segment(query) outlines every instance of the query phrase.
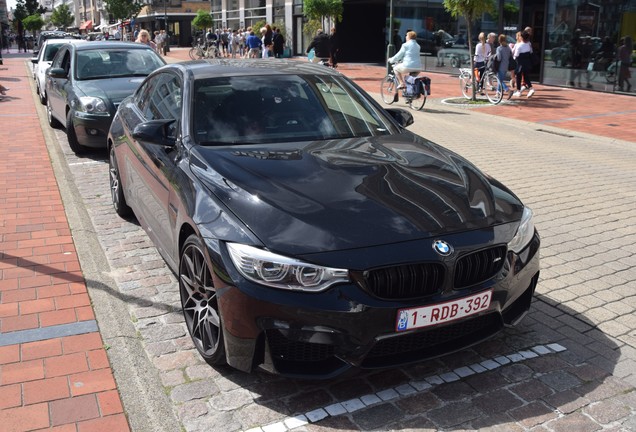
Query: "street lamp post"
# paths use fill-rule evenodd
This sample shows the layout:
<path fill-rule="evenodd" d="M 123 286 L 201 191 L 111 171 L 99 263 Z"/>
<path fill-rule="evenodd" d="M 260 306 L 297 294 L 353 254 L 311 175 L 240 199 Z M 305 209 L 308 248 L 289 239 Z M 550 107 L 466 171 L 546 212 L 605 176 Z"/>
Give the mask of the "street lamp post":
<path fill-rule="evenodd" d="M 168 33 L 167 18 L 167 0 L 164 0 L 164 30 L 166 31 L 166 35 Z"/>
<path fill-rule="evenodd" d="M 389 68 L 388 59 L 393 56 L 395 51 L 395 47 L 393 44 L 393 0 L 390 0 L 389 23 L 388 45 L 387 46 L 387 66 L 386 64 L 387 70 L 387 75 L 389 72 Z"/>

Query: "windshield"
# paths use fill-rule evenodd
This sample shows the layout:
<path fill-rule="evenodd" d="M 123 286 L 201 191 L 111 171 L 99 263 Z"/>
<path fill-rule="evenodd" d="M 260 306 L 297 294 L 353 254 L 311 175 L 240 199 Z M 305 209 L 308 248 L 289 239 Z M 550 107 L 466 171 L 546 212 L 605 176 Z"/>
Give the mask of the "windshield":
<path fill-rule="evenodd" d="M 285 75 L 261 77 L 247 76 L 200 79 L 195 82 L 193 104 L 193 129 L 195 138 L 200 145 L 245 144 L 347 138 L 382 135 L 390 133 L 390 123 L 379 110 L 344 77 L 334 76 L 310 76 Z"/>
<path fill-rule="evenodd" d="M 163 66 L 163 64 L 155 52 L 150 49 L 129 49 L 107 50 L 102 49 L 98 50 L 83 50 L 77 52 L 76 71 L 76 79 L 81 80 L 108 78 L 130 76 L 146 76 L 159 67 Z"/>

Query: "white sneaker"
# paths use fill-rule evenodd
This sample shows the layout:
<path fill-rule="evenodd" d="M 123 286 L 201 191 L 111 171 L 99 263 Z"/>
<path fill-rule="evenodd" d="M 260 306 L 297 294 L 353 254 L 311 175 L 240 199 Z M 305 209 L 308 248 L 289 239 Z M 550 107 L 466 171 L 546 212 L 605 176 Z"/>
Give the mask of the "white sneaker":
<path fill-rule="evenodd" d="M 513 93 L 514 98 L 515 97 L 519 97 L 521 96 L 521 92 L 519 91 L 517 91 Z"/>
<path fill-rule="evenodd" d="M 524 85 L 522 85 L 521 89 L 520 87 L 520 92 L 523 93 L 526 89 L 527 91 L 527 87 Z"/>
<path fill-rule="evenodd" d="M 531 88 L 528 93 L 527 97 L 529 98 L 532 97 L 532 96 L 535 92 L 534 88 Z"/>

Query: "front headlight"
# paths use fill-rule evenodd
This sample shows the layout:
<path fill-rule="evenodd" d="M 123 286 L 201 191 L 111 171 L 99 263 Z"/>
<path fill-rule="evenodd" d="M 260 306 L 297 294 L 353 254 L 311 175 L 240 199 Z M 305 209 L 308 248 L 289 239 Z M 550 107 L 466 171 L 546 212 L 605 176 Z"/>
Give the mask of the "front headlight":
<path fill-rule="evenodd" d="M 334 284 L 349 281 L 348 270 L 317 266 L 250 246 L 236 243 L 228 243 L 227 245 L 230 257 L 241 275 L 253 282 L 271 287 L 292 290 L 315 292 L 323 291 Z"/>
<path fill-rule="evenodd" d="M 82 113 L 96 115 L 108 116 L 109 114 L 107 105 L 103 99 L 95 97 L 85 96 L 79 98 L 78 102 L 75 103 L 73 107 L 77 113 Z"/>
<path fill-rule="evenodd" d="M 516 233 L 512 240 L 508 244 L 508 249 L 516 253 L 521 252 L 529 243 L 533 238 L 535 229 L 533 219 L 533 213 L 531 209 L 527 207 L 525 207 L 523 212 L 521 221 Z"/>

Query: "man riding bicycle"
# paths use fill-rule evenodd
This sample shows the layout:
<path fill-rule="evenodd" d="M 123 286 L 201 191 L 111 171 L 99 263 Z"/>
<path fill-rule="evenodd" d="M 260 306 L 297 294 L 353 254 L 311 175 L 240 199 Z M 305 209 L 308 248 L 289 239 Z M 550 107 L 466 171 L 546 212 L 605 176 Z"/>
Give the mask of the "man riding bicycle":
<path fill-rule="evenodd" d="M 406 42 L 401 47 L 397 54 L 387 60 L 392 64 L 399 62 L 401 62 L 393 67 L 393 71 L 394 71 L 399 84 L 398 89 L 402 89 L 405 88 L 405 84 L 403 74 L 413 72 L 419 72 L 422 70 L 422 66 L 420 58 L 420 47 L 416 40 L 417 34 L 413 30 L 406 33 Z"/>

